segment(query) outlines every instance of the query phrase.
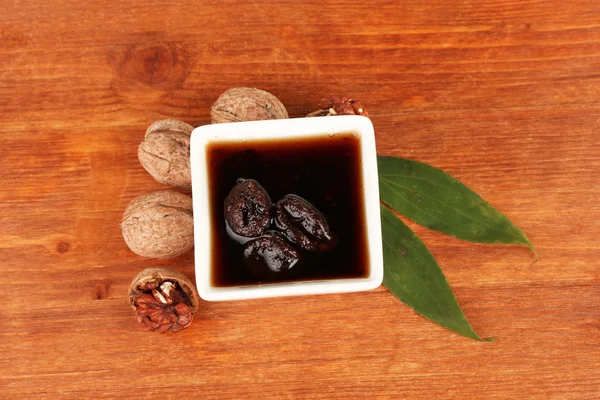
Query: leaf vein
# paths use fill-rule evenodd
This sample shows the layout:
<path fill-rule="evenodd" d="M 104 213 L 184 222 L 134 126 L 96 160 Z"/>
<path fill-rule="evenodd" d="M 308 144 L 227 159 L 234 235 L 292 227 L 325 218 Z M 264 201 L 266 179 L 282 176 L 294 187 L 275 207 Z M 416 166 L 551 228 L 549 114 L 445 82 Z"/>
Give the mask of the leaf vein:
<path fill-rule="evenodd" d="M 403 263 L 406 268 L 419 284 L 430 294 L 431 298 L 441 310 L 450 310 L 444 304 L 439 302 L 439 301 L 434 294 L 433 290 L 409 267 L 407 263 Z M 389 249 L 397 258 L 401 260 L 401 256 L 392 248 L 390 243 L 384 238 L 383 241 Z"/>
<path fill-rule="evenodd" d="M 382 182 L 386 183 L 389 185 L 394 185 L 404 189 L 410 192 L 418 194 L 433 201 L 450 210 L 464 217 L 469 220 L 479 223 L 493 230 L 502 234 L 506 234 L 506 232 L 499 228 L 493 225 L 490 225 L 486 222 L 473 217 L 440 201 L 430 196 L 395 182 L 388 179 L 382 179 Z M 422 207 L 415 203 L 410 201 L 402 192 L 391 189 L 400 194 L 406 201 L 408 201 L 420 210 L 425 214 L 429 215 L 434 218 L 440 220 L 436 216 L 427 211 Z M 487 205 L 482 199 L 482 205 Z"/>

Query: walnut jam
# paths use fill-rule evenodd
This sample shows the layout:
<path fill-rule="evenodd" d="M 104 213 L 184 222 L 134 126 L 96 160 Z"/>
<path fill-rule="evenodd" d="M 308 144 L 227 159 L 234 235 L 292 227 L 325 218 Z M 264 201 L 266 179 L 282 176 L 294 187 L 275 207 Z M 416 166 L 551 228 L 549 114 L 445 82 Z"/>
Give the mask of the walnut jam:
<path fill-rule="evenodd" d="M 347 278 L 363 278 L 369 275 L 365 208 L 362 191 L 361 150 L 360 139 L 350 132 L 329 136 L 271 141 L 215 142 L 208 145 L 207 150 L 212 237 L 211 272 L 213 287 L 227 287 L 276 282 L 304 281 Z"/>

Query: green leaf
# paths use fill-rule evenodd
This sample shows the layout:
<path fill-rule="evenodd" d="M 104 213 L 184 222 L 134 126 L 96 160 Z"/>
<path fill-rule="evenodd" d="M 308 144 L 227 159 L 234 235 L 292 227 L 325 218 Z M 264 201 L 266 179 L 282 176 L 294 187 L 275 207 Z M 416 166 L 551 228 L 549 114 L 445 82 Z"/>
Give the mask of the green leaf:
<path fill-rule="evenodd" d="M 483 341 L 474 331 L 468 322 L 434 257 L 420 239 L 391 211 L 381 204 L 384 265 L 384 284 L 397 298 L 420 314 L 446 328 L 472 339 Z"/>
<path fill-rule="evenodd" d="M 419 162 L 394 157 L 378 156 L 380 199 L 396 211 L 423 226 L 465 240 L 478 243 L 489 243 L 516 244 L 528 246 L 535 254 L 535 250 L 523 232 L 501 213 L 459 181 L 441 170 Z"/>

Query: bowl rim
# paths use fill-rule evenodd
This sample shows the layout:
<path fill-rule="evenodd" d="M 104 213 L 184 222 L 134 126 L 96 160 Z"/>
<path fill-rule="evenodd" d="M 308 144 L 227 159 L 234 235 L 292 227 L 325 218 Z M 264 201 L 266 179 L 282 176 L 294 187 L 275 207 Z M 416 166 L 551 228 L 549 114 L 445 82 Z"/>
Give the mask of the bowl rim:
<path fill-rule="evenodd" d="M 370 119 L 362 116 L 337 116 L 333 117 L 313 117 L 258 121 L 226 123 L 201 126 L 194 129 L 191 136 L 190 154 L 194 223 L 194 243 L 196 284 L 200 297 L 208 301 L 238 300 L 286 296 L 351 292 L 371 290 L 381 285 L 383 278 L 383 259 L 376 150 L 374 130 Z M 226 287 L 214 287 L 211 282 L 211 255 L 212 241 L 210 225 L 210 200 L 208 194 L 208 172 L 206 154 L 206 145 L 216 142 L 259 140 L 272 140 L 321 136 L 332 136 L 338 133 L 352 132 L 361 139 L 361 161 L 363 194 L 366 218 L 367 242 L 369 257 L 369 275 L 361 278 L 338 278 L 325 280 L 282 282 Z"/>

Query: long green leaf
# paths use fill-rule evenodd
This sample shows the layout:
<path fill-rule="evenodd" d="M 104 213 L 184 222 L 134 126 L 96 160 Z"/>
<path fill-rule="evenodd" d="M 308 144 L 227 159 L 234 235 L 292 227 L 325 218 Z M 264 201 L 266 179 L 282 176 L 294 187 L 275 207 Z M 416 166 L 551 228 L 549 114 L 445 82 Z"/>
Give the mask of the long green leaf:
<path fill-rule="evenodd" d="M 535 250 L 524 233 L 507 218 L 478 195 L 456 179 L 441 170 L 419 162 L 394 157 L 378 156 L 380 196 L 382 201 L 401 214 L 426 227 L 470 242 L 485 243 L 520 244 L 528 247 L 535 252 Z"/>
<path fill-rule="evenodd" d="M 401 301 L 425 317 L 455 332 L 472 339 L 483 341 L 474 331 L 468 322 L 442 272 L 433 256 L 417 236 L 391 211 L 382 205 L 381 208 L 384 262 L 384 285 Z"/>

